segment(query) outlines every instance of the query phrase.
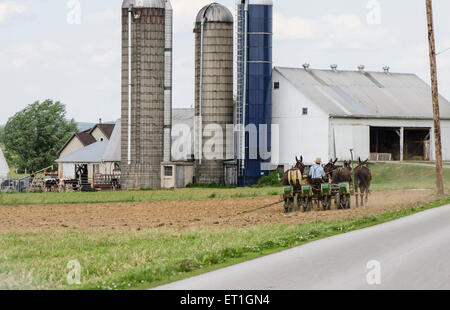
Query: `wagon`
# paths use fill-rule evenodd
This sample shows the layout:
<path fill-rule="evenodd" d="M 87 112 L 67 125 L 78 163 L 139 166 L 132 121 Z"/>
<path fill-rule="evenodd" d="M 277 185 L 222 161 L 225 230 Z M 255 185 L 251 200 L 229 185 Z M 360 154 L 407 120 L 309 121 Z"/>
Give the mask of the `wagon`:
<path fill-rule="evenodd" d="M 300 210 L 304 212 L 311 211 L 315 204 L 319 210 L 331 210 L 332 203 L 334 202 L 336 209 L 351 209 L 351 196 L 354 195 L 354 191 L 353 184 L 346 182 L 345 183 L 333 184 L 331 182 L 319 184 L 309 184 L 307 181 L 307 176 L 301 174 L 299 170 L 291 170 L 288 175 L 289 179 L 289 186 L 285 186 L 282 196 L 282 200 L 284 200 L 284 208 L 285 212 L 288 212 Z"/>

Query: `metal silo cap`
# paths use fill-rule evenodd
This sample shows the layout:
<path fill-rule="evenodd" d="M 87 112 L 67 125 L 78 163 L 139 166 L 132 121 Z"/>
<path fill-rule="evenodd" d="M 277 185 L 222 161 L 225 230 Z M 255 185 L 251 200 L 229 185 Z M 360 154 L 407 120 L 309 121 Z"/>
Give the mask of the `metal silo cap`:
<path fill-rule="evenodd" d="M 200 23 L 205 17 L 208 22 L 216 22 L 233 23 L 233 16 L 229 9 L 222 5 L 217 3 L 212 3 L 202 8 L 199 12 L 196 18 L 196 23 Z"/>
<path fill-rule="evenodd" d="M 271 0 L 247 0 L 248 4 L 251 5 L 273 5 L 273 1 Z M 245 1 L 243 0 L 236 0 L 236 3 L 239 4 L 244 4 Z"/>
<path fill-rule="evenodd" d="M 124 0 L 122 6 L 122 8 L 129 8 L 130 5 L 133 5 L 133 7 L 138 8 L 165 8 L 165 0 Z"/>

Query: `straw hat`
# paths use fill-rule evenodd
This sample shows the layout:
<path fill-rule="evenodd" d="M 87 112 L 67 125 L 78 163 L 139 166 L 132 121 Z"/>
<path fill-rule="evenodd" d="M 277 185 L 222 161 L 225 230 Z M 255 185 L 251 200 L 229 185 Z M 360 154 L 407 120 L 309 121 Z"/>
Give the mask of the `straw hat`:
<path fill-rule="evenodd" d="M 321 164 L 322 161 L 321 158 L 316 158 L 315 163 L 317 164 Z"/>

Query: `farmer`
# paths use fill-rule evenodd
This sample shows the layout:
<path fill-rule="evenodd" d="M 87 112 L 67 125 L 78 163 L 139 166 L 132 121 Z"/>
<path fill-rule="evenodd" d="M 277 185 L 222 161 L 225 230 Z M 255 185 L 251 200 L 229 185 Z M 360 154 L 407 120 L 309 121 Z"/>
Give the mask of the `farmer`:
<path fill-rule="evenodd" d="M 312 184 L 320 184 L 324 182 L 325 173 L 323 168 L 321 165 L 321 158 L 316 158 L 315 163 L 315 165 L 311 166 L 309 174 L 310 178 L 311 178 Z"/>

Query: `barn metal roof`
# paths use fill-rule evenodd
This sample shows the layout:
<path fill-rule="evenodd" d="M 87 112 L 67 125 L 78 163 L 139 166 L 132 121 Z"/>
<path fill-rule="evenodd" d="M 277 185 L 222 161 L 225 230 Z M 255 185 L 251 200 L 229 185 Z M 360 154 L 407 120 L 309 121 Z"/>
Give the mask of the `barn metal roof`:
<path fill-rule="evenodd" d="M 65 163 L 80 164 L 101 163 L 107 147 L 109 142 L 105 141 L 101 141 L 92 144 L 70 154 L 56 160 L 57 163 Z"/>
<path fill-rule="evenodd" d="M 273 69 L 285 78 L 304 95 L 331 116 L 342 117 L 387 118 L 406 118 L 429 119 L 433 118 L 431 88 L 415 74 L 356 71 L 342 71 L 276 67 Z M 450 103 L 443 97 L 439 95 L 441 118 L 450 119 Z"/>
<path fill-rule="evenodd" d="M 4 156 L 2 149 L 0 147 L 0 179 L 2 178 L 6 178 L 10 171 L 9 167 Z"/>
<path fill-rule="evenodd" d="M 121 160 L 121 119 L 119 119 L 116 123 L 114 127 L 114 129 L 111 135 L 109 142 L 102 159 L 103 162 L 120 162 Z"/>

